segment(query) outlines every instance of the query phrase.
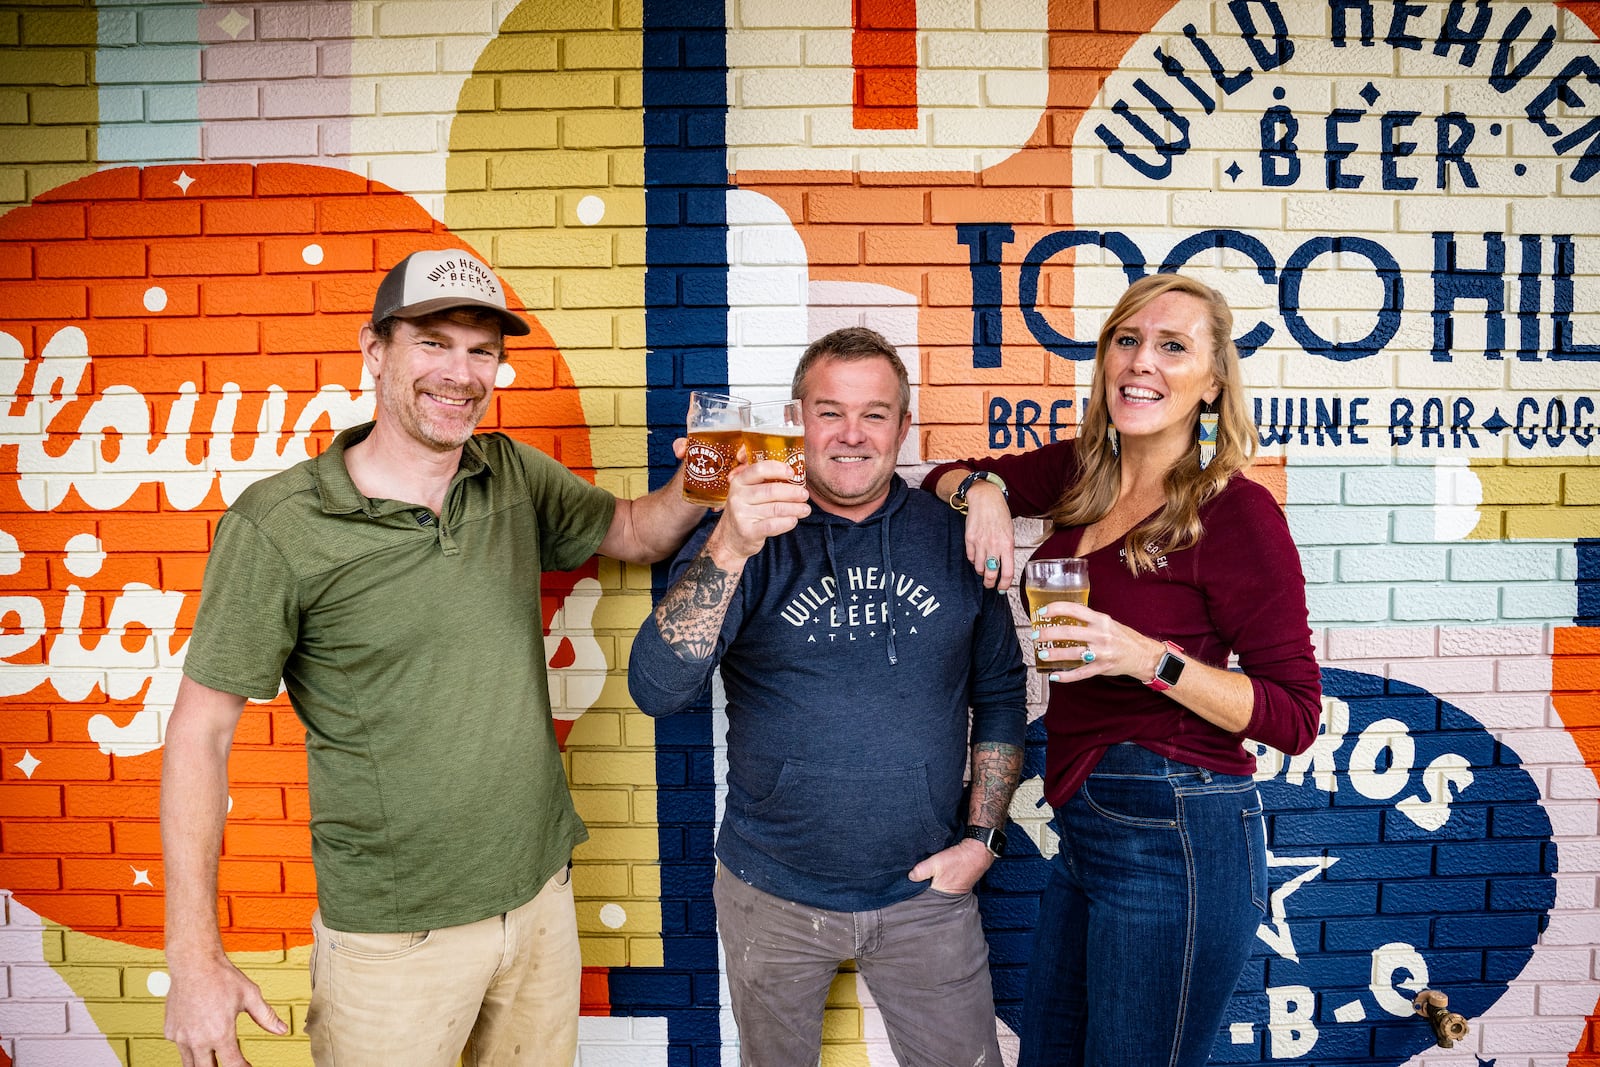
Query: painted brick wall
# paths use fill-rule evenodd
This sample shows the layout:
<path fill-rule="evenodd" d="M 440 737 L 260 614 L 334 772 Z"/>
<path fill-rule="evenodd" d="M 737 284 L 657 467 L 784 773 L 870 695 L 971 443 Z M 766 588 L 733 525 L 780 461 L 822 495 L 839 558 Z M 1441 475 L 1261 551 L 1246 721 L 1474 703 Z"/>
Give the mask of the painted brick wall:
<path fill-rule="evenodd" d="M 244 485 L 310 454 L 373 407 L 353 343 L 380 273 L 413 248 L 469 246 L 494 264 L 541 329 L 514 353 L 488 420 L 628 496 L 662 481 L 686 390 L 705 384 L 779 397 L 808 338 L 862 321 L 900 344 L 913 373 L 918 428 L 902 457 L 909 474 L 936 458 L 1014 450 L 1073 433 L 1088 381 L 1085 345 L 1129 276 L 1184 264 L 1230 296 L 1265 449 L 1256 476 L 1283 501 L 1300 548 L 1327 694 L 1324 735 L 1304 758 L 1262 752 L 1260 777 L 1271 825 L 1273 910 L 1216 1048 L 1215 1062 L 1546 1064 L 1600 1063 L 1596 766 L 1600 764 L 1600 477 L 1594 464 L 1600 347 L 1597 5 L 1302 0 L 787 4 L 771 0 L 112 2 L 0 6 L 0 520 L 0 969 L 0 1063 L 142 1066 L 177 1062 L 161 1031 L 160 862 L 155 813 L 161 738 L 216 517 Z M 721 989 L 708 882 L 722 756 L 720 703 L 656 724 L 628 706 L 628 644 L 661 576 L 600 562 L 552 584 L 543 612 L 569 778 L 592 835 L 576 866 L 586 970 L 582 1064 L 732 1063 L 736 1037 Z M 244 1027 L 255 1064 L 303 1064 L 310 872 L 300 727 L 283 699 L 248 708 L 236 747 L 219 906 L 229 950 L 295 1028 L 281 1041 Z M 1014 852 L 993 869 L 982 897 L 1008 1051 L 1044 860 L 1055 848 L 1040 807 L 1040 740 L 1012 813 Z M 869 991 L 845 970 L 831 997 L 824 1063 L 892 1063 Z M 1465 1048 L 1435 1055 L 1406 1002 L 1423 984 L 1446 990 L 1475 1022 Z"/>

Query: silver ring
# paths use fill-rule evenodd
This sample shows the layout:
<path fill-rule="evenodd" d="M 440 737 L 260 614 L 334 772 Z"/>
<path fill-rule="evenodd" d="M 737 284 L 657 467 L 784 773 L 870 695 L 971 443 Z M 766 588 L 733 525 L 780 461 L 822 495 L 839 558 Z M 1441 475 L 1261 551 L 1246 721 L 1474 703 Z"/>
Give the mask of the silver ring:
<path fill-rule="evenodd" d="M 1085 648 L 1082 654 L 1082 661 L 1086 664 L 1094 662 L 1097 657 L 1092 649 Z"/>

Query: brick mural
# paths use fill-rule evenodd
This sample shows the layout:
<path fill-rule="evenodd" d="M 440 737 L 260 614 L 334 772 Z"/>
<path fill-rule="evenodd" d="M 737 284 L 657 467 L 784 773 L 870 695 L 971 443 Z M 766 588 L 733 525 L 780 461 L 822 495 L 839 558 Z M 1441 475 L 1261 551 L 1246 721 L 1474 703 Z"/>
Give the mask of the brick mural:
<path fill-rule="evenodd" d="M 536 331 L 512 346 L 487 420 L 622 495 L 666 481 L 688 391 L 706 385 L 777 399 L 806 341 L 841 324 L 869 324 L 898 344 L 912 371 L 916 426 L 900 459 L 910 475 L 934 460 L 1023 449 L 1075 434 L 1099 322 L 1129 279 L 1180 267 L 1219 287 L 1232 302 L 1264 456 L 1252 472 L 1284 505 L 1301 554 L 1325 689 L 1322 734 L 1302 757 L 1260 750 L 1258 777 L 1268 812 L 1271 905 L 1212 1062 L 1530 1067 L 1600 1063 L 1600 467 L 1600 43 L 1600 4 L 1437 0 L 859 0 L 803 5 L 773 0 L 275 0 L 67 0 L 0 7 L 0 616 L 0 1065 L 176 1064 L 162 1030 L 161 861 L 155 814 L 162 741 L 217 517 L 248 483 L 304 459 L 374 407 L 354 341 L 382 272 L 413 249 L 468 247 L 497 267 Z M 592 836 L 575 857 L 585 973 L 581 1065 L 736 1063 L 710 898 L 724 725 L 716 688 L 699 711 L 654 723 L 629 705 L 624 676 L 631 640 L 662 575 L 603 561 L 545 581 L 545 640 L 569 779 Z M 219 904 L 227 950 L 293 1027 L 285 1039 L 240 1027 L 255 1065 L 310 1063 L 304 1032 L 312 877 L 301 727 L 283 696 L 247 708 L 233 753 Z M 981 891 L 1004 1047 L 1012 1054 L 1038 886 L 1056 845 L 1042 809 L 1043 727 L 1035 721 L 1010 841 Z M 893 1063 L 871 994 L 846 967 L 831 993 L 824 1065 Z M 1410 1004 L 1428 986 L 1473 1020 L 1468 1040 L 1445 1053 Z"/>

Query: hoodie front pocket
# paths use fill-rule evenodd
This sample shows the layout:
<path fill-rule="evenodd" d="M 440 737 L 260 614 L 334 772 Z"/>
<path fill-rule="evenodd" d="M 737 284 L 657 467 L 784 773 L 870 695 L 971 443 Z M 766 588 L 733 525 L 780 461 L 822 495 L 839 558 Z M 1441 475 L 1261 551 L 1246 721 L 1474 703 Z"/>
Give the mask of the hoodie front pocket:
<path fill-rule="evenodd" d="M 785 760 L 771 795 L 750 804 L 736 823 L 736 831 L 755 847 L 790 867 L 833 878 L 856 879 L 910 870 L 917 862 L 945 846 L 952 830 L 932 810 L 926 765 L 864 769 Z"/>

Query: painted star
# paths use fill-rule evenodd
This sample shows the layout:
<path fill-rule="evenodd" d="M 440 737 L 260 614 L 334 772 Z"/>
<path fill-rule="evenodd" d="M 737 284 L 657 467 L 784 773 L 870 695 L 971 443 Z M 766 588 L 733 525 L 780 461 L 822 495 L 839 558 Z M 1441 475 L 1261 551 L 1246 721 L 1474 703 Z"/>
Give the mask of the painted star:
<path fill-rule="evenodd" d="M 24 775 L 30 779 L 35 769 L 39 766 L 41 761 L 31 755 L 31 751 L 25 750 L 23 757 L 13 765 L 20 769 Z"/>
<path fill-rule="evenodd" d="M 1321 874 L 1338 861 L 1338 857 L 1278 857 L 1268 850 L 1268 867 L 1301 867 L 1302 872 L 1281 884 L 1270 896 L 1270 918 L 1258 927 L 1257 936 L 1281 957 L 1299 963 L 1298 956 L 1294 946 L 1292 933 L 1286 921 L 1286 901 L 1305 883 Z"/>
<path fill-rule="evenodd" d="M 141 869 L 135 868 L 130 864 L 130 870 L 132 870 L 134 875 L 133 884 L 136 887 L 141 885 L 153 888 L 153 884 L 150 878 L 148 869 Z"/>
<path fill-rule="evenodd" d="M 179 177 L 173 180 L 172 184 L 177 185 L 186 197 L 189 187 L 197 180 L 188 175 L 186 171 L 180 171 Z"/>

